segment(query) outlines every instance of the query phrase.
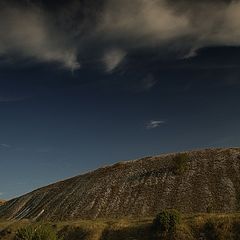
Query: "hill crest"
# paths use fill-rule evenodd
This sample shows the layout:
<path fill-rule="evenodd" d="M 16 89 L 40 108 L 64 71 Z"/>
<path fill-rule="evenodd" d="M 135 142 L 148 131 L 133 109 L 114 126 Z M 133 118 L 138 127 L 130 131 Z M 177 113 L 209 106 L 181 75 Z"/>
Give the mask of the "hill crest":
<path fill-rule="evenodd" d="M 180 154 L 174 153 L 142 158 L 137 160 L 121 162 L 108 166 L 65 180 L 43 187 L 20 197 L 8 201 L 5 205 L 0 207 L 0 218 L 16 219 L 28 218 L 32 219 L 63 220 L 68 220 L 80 218 L 99 218 L 153 216 L 162 209 L 171 208 L 175 208 L 187 213 L 198 212 L 205 212 L 209 210 L 217 212 L 233 212 L 239 209 L 240 205 L 240 148 L 230 148 L 226 149 L 210 149 L 190 151 L 180 153 L 187 158 L 183 161 L 184 167 L 182 172 L 176 171 L 176 166 L 175 157 Z"/>

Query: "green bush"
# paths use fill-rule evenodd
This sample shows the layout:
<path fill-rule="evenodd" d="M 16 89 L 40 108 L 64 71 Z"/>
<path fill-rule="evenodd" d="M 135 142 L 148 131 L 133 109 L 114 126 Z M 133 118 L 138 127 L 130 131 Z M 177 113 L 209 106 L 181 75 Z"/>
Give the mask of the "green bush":
<path fill-rule="evenodd" d="M 157 236 L 162 237 L 169 237 L 173 236 L 176 231 L 176 228 L 179 223 L 180 225 L 181 218 L 180 213 L 176 210 L 167 210 L 160 212 L 155 218 L 153 221 L 153 225 L 154 231 L 155 232 Z"/>
<path fill-rule="evenodd" d="M 178 154 L 174 156 L 173 161 L 173 170 L 174 174 L 178 175 L 184 173 L 187 169 L 188 155 L 184 153 L 180 153 L 182 154 Z"/>
<path fill-rule="evenodd" d="M 35 228 L 32 226 L 27 226 L 23 228 L 22 228 L 17 231 L 15 239 L 18 240 L 33 240 L 34 238 L 35 232 Z"/>
<path fill-rule="evenodd" d="M 25 227 L 18 230 L 16 234 L 16 240 L 57 240 L 58 238 L 56 233 L 50 225 L 47 225 L 46 224 L 42 225 L 34 226 L 30 225 Z"/>

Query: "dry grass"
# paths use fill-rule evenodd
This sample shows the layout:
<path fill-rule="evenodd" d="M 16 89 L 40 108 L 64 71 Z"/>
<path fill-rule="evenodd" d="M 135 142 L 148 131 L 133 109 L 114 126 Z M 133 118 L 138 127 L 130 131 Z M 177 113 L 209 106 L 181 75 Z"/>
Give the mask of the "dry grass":
<path fill-rule="evenodd" d="M 126 218 L 124 219 L 106 219 L 86 220 L 82 220 L 51 223 L 52 227 L 56 229 L 59 235 L 65 240 L 125 240 L 144 240 L 155 239 L 152 227 L 152 218 L 134 219 Z M 177 228 L 176 239 L 181 240 L 192 240 L 197 239 L 210 240 L 214 239 L 218 240 L 222 240 L 226 239 L 231 240 L 235 240 L 240 239 L 240 213 L 234 214 L 192 214 L 184 215 L 181 223 Z M 27 220 L 20 221 L 0 221 L 0 240 L 14 240 L 15 232 L 21 227 L 23 227 L 32 223 Z"/>

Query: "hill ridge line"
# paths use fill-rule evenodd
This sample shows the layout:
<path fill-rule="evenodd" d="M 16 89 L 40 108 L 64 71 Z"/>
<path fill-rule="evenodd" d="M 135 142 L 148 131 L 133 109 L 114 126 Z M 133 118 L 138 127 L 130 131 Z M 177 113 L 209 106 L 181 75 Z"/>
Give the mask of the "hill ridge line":
<path fill-rule="evenodd" d="M 240 194 L 240 148 L 234 148 L 207 148 L 199 150 L 195 150 L 161 154 L 153 156 L 143 157 L 134 160 L 122 161 L 79 175 L 44 186 L 9 201 L 0 207 L 0 218 L 15 219 L 21 219 L 25 218 L 43 220 L 69 220 L 81 218 L 99 218 L 153 216 L 162 209 L 171 208 L 176 208 L 182 212 L 189 213 L 205 212 L 209 207 L 216 212 L 235 212 L 240 206 L 239 198 Z M 183 167 L 176 169 L 179 164 L 176 165 L 175 156 L 180 153 L 184 155 Z"/>

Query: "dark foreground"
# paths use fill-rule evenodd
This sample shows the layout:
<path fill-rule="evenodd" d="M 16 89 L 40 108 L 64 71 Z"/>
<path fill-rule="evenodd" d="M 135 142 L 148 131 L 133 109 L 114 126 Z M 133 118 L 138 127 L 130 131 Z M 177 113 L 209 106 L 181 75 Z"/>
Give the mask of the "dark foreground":
<path fill-rule="evenodd" d="M 215 239 L 217 240 L 222 239 L 235 240 L 240 239 L 240 213 L 234 214 L 206 214 L 186 215 L 182 217 L 179 223 L 176 227 L 174 235 L 169 236 L 156 234 L 156 230 L 154 230 L 152 222 L 153 222 L 153 218 L 137 219 L 111 219 L 83 220 L 63 222 L 51 222 L 47 223 L 39 222 L 30 222 L 29 220 L 13 221 L 0 221 L 0 240 L 11 240 L 16 239 L 16 234 L 19 229 L 23 229 L 29 226 L 37 227 L 37 226 L 46 224 L 57 234 L 57 239 L 68 240 L 143 240 L 166 239 L 173 239 L 184 240 L 197 239 L 208 240 Z M 42 239 L 45 240 L 52 240 L 50 239 Z"/>

